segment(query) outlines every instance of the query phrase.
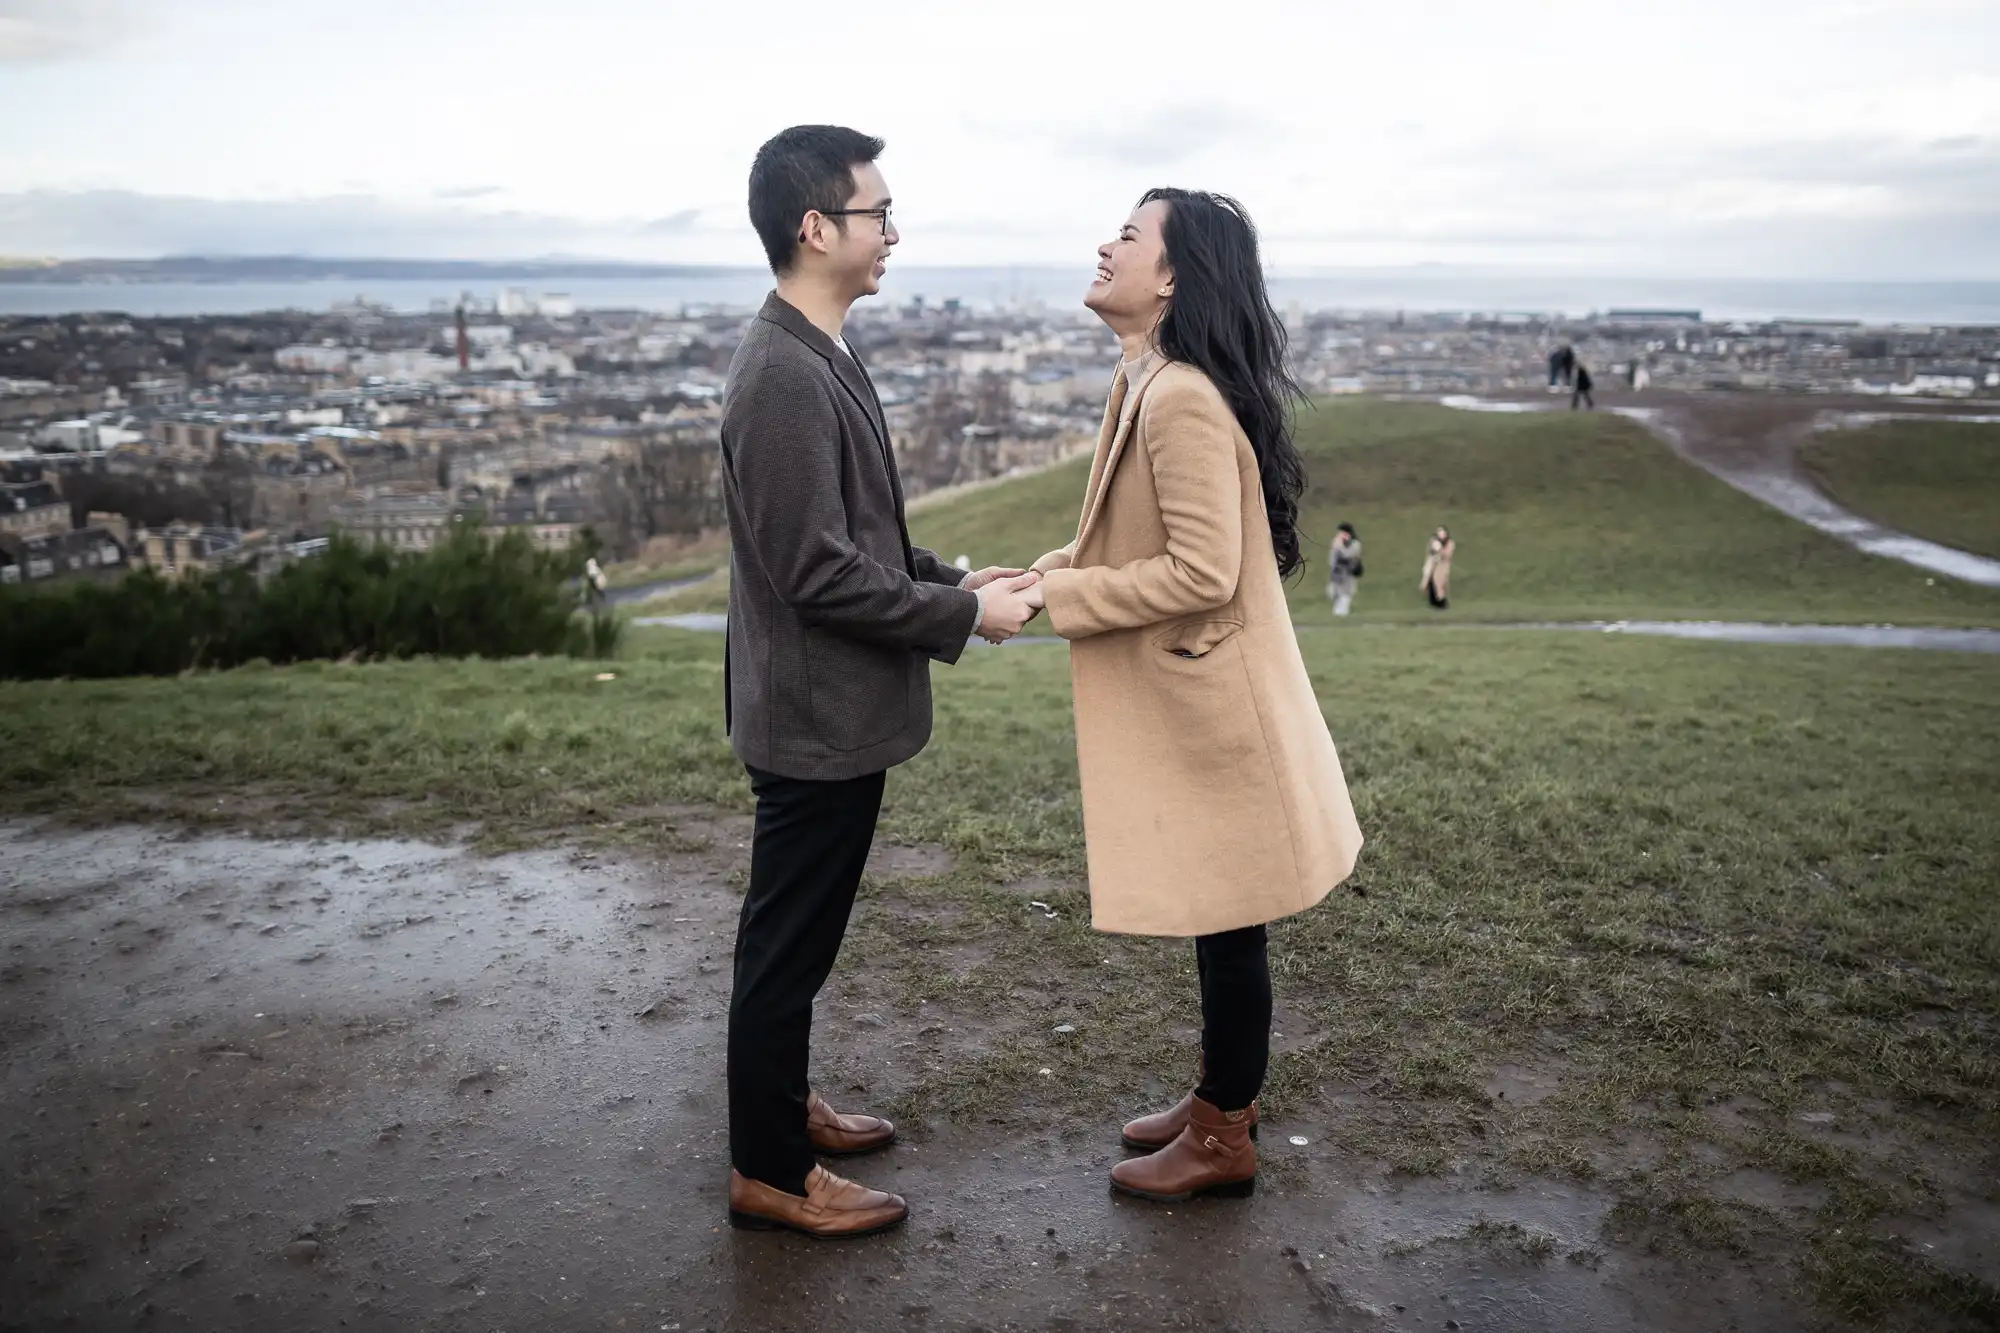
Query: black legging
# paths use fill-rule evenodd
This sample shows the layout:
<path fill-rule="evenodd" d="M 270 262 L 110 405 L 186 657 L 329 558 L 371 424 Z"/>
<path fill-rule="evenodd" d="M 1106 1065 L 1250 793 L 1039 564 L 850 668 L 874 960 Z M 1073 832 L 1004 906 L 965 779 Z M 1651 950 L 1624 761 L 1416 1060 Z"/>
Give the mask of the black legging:
<path fill-rule="evenodd" d="M 1246 1109 L 1260 1094 L 1268 1067 L 1272 1008 L 1266 926 L 1258 925 L 1195 939 L 1202 994 L 1204 1075 L 1196 1095 L 1225 1112 Z"/>

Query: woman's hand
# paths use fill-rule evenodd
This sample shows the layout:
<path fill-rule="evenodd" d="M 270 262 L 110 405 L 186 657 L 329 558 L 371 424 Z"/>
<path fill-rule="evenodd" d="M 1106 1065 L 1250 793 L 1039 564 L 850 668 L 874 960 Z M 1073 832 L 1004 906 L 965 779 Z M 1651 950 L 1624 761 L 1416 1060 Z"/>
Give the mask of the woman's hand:
<path fill-rule="evenodd" d="M 964 590 L 976 592 L 998 580 L 1016 578 L 1030 571 L 1022 569 L 995 566 L 982 569 L 968 574 L 960 585 Z"/>

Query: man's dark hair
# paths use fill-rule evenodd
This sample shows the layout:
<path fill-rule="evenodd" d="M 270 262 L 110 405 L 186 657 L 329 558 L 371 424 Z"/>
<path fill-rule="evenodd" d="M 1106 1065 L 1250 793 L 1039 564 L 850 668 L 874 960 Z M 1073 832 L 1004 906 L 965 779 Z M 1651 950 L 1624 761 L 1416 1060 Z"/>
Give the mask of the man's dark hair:
<path fill-rule="evenodd" d="M 807 211 L 831 212 L 845 207 L 854 190 L 853 167 L 875 161 L 885 149 L 884 141 L 841 126 L 803 125 L 785 129 L 762 145 L 753 162 L 749 185 L 749 212 L 774 274 L 783 275 L 793 266 L 800 238 L 799 226 Z M 845 224 L 846 218 L 834 218 L 836 225 Z"/>
<path fill-rule="evenodd" d="M 1357 536 L 1355 529 L 1351 523 L 1347 522 L 1343 522 L 1337 525 L 1337 531 L 1345 533 L 1351 537 Z"/>

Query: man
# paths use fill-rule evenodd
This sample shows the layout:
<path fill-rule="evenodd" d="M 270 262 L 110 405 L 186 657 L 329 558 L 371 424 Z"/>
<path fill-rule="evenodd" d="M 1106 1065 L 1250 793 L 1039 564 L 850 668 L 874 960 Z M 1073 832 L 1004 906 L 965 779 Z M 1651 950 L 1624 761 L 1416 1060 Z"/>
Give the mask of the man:
<path fill-rule="evenodd" d="M 1017 633 L 1035 612 L 1020 593 L 1039 576 L 990 568 L 969 575 L 909 542 L 901 487 L 881 406 L 866 370 L 842 334 L 853 301 L 876 292 L 897 235 L 878 158 L 882 141 L 840 127 L 794 126 L 761 147 L 750 172 L 749 210 L 777 282 L 730 364 L 720 438 L 732 566 L 725 687 L 729 733 L 758 798 L 750 880 L 739 924 L 728 1040 L 732 1221 L 741 1227 L 794 1229 L 822 1239 L 865 1235 L 899 1224 L 908 1213 L 903 1199 L 849 1182 L 817 1165 L 814 1155 L 864 1152 L 887 1145 L 895 1131 L 885 1120 L 834 1112 L 807 1083 L 812 1003 L 836 958 L 871 843 L 888 768 L 916 756 L 931 736 L 930 659 L 954 663 L 974 633 L 998 643 Z"/>

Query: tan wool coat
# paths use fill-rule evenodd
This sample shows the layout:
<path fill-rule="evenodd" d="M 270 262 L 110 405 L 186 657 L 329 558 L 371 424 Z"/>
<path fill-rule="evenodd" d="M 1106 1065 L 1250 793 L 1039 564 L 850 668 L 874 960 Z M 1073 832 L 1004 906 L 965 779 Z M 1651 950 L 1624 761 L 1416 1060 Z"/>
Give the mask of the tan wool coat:
<path fill-rule="evenodd" d="M 1156 360 L 1129 385 L 1122 367 L 1113 384 L 1075 542 L 1038 560 L 1051 626 L 1070 643 L 1093 925 L 1102 931 L 1160 936 L 1210 934 L 1269 922 L 1314 906 L 1351 873 L 1362 843 L 1338 756 L 1304 667 L 1277 570 L 1254 451 L 1218 390 L 1199 369 Z"/>
<path fill-rule="evenodd" d="M 1423 591 L 1435 584 L 1438 597 L 1447 599 L 1449 595 L 1452 560 L 1455 553 L 1455 538 L 1441 542 L 1434 536 L 1428 542 L 1426 559 L 1420 575 L 1419 591 Z"/>

